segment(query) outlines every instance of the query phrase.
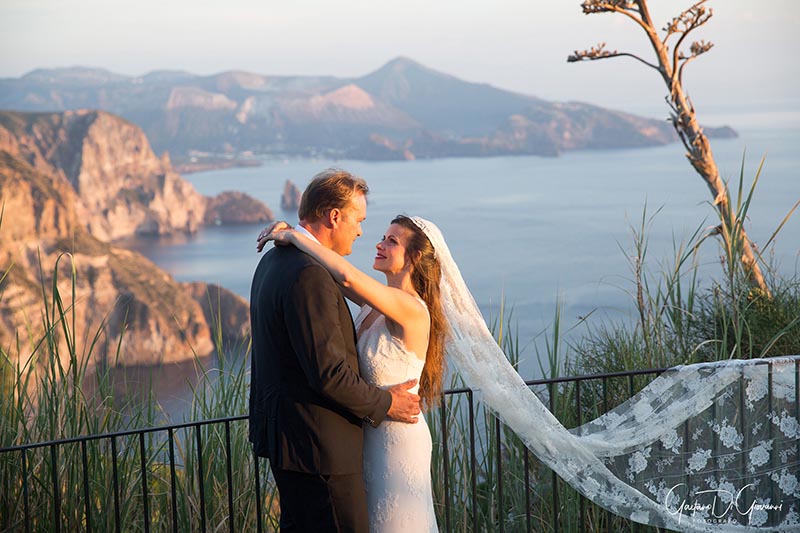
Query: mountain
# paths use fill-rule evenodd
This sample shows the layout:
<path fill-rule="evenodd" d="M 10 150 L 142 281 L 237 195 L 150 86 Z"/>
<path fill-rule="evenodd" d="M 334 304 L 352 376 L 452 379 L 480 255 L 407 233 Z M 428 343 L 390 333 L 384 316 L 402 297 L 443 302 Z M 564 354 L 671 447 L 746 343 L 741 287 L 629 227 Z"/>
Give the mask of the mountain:
<path fill-rule="evenodd" d="M 49 85 L 73 86 L 78 88 L 92 86 L 100 87 L 128 81 L 130 78 L 126 76 L 116 74 L 104 69 L 96 69 L 81 67 L 69 67 L 71 68 L 48 69 L 37 69 L 25 75 L 22 79 L 34 83 Z"/>
<path fill-rule="evenodd" d="M 487 84 L 470 83 L 426 67 L 409 59 L 401 57 L 393 60 L 378 70 L 355 81 L 358 86 L 379 99 L 407 114 L 431 131 L 459 137 L 471 137 L 491 135 L 496 127 L 504 122 L 507 118 L 531 105 L 543 103 L 539 99 L 498 89 Z"/>
<path fill-rule="evenodd" d="M 158 71 L 139 77 L 120 76 L 104 70 L 79 68 L 35 71 L 17 79 L 0 79 L 0 108 L 34 111 L 51 111 L 84 108 L 101 109 L 121 116 L 141 127 L 158 152 L 168 151 L 176 161 L 229 154 L 286 154 L 374 159 L 430 158 L 451 156 L 556 155 L 566 150 L 626 148 L 664 144 L 677 140 L 671 126 L 665 121 L 649 119 L 577 102 L 557 103 L 483 84 L 467 82 L 401 57 L 360 78 L 342 78 L 319 76 L 269 76 L 233 70 L 205 77 L 179 71 Z M 735 136 L 731 129 L 706 129 L 710 135 Z"/>
<path fill-rule="evenodd" d="M 220 322 L 223 342 L 227 343 L 242 337 L 248 324 L 247 302 L 223 288 L 203 283 L 181 284 L 144 257 L 114 243 L 117 238 L 138 234 L 192 233 L 200 224 L 273 218 L 264 204 L 242 193 L 224 193 L 212 199 L 203 196 L 171 169 L 169 158 L 156 158 L 141 128 L 106 112 L 81 110 L 58 113 L 0 112 L 0 255 L 0 342 L 5 348 L 16 345 L 15 339 L 42 336 L 43 293 L 51 300 L 55 285 L 69 310 L 71 326 L 80 350 L 86 351 L 99 331 L 90 363 L 141 364 L 185 360 L 214 351 L 217 337 L 211 334 L 217 310 L 225 316 Z M 59 334 L 61 356 L 69 356 L 65 338 Z M 211 309 L 208 302 L 218 302 L 221 310 Z"/>

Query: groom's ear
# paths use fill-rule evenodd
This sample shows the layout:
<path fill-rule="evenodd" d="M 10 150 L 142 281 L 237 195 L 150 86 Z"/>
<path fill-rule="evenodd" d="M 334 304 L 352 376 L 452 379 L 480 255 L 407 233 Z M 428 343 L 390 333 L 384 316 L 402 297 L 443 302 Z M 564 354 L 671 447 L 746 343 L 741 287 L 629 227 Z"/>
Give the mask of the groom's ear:
<path fill-rule="evenodd" d="M 328 211 L 326 218 L 327 223 L 331 228 L 335 228 L 342 220 L 343 215 L 341 209 L 337 208 L 333 208 Z"/>

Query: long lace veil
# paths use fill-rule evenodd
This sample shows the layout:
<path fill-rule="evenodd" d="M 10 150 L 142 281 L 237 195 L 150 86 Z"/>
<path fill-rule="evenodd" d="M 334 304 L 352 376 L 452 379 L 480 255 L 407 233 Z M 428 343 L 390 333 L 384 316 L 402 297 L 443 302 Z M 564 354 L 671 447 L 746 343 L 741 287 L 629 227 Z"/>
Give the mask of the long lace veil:
<path fill-rule="evenodd" d="M 445 347 L 447 359 L 455 364 L 466 385 L 478 393 L 486 406 L 517 434 L 536 456 L 581 494 L 609 511 L 643 524 L 685 532 L 800 531 L 800 438 L 798 389 L 800 357 L 789 357 L 680 366 L 665 372 L 628 401 L 587 424 L 568 431 L 542 403 L 513 368 L 494 339 L 463 280 L 438 227 L 425 219 L 410 217 L 431 241 L 442 268 L 441 299 L 451 331 Z"/>

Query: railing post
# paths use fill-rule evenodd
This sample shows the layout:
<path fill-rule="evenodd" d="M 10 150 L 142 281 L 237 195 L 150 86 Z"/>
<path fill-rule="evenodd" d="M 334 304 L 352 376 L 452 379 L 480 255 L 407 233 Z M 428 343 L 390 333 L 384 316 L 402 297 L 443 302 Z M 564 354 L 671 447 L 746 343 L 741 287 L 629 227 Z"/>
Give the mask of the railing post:
<path fill-rule="evenodd" d="M 529 532 L 533 531 L 532 527 L 531 512 L 530 489 L 530 453 L 526 445 L 524 447 L 524 475 L 525 489 L 526 521 L 526 531 Z"/>
<path fill-rule="evenodd" d="M 451 532 L 450 517 L 449 474 L 448 467 L 449 461 L 448 436 L 447 427 L 446 397 L 443 393 L 441 399 L 441 409 L 440 407 L 442 430 L 443 456 L 444 460 L 443 477 L 444 484 L 445 514 L 445 531 Z"/>
<path fill-rule="evenodd" d="M 712 441 L 711 442 L 711 447 L 714 458 L 717 458 L 720 445 L 720 440 L 717 433 L 713 430 L 713 426 L 710 433 Z M 711 408 L 711 418 L 712 424 L 716 424 L 718 420 L 717 407 L 717 403 L 713 401 Z M 713 475 L 717 483 L 719 483 L 719 479 L 716 467 L 714 471 Z M 712 509 L 712 513 L 716 511 L 715 509 Z"/>
<path fill-rule="evenodd" d="M 85 506 L 86 530 L 87 533 L 91 533 L 91 503 L 89 489 L 89 482 L 88 459 L 86 440 L 81 440 L 81 449 L 83 473 L 83 482 Z"/>
<path fill-rule="evenodd" d="M 690 437 L 690 425 L 687 419 L 683 424 L 684 429 L 683 450 L 684 455 L 687 456 L 689 455 Z M 687 470 L 686 475 L 686 482 L 687 498 L 691 489 L 691 476 Z"/>
<path fill-rule="evenodd" d="M 633 374 L 628 374 L 629 392 L 629 399 L 633 397 L 635 393 L 634 378 Z M 631 523 L 631 529 L 633 533 L 639 532 L 639 524 L 629 519 L 629 523 Z"/>
<path fill-rule="evenodd" d="M 773 471 L 777 472 L 779 469 L 779 458 L 780 452 L 777 445 L 774 441 L 774 425 L 771 419 L 773 415 L 774 404 L 773 387 L 773 367 L 772 363 L 768 363 L 768 414 L 770 419 L 768 424 L 769 432 L 769 438 L 773 445 L 770 451 L 770 463 Z M 776 505 L 778 500 L 778 496 L 776 484 L 772 482 L 771 487 L 770 503 Z M 779 512 L 775 509 L 770 509 L 769 513 L 773 519 Z"/>
<path fill-rule="evenodd" d="M 235 533 L 234 523 L 233 496 L 233 481 L 231 459 L 232 459 L 231 454 L 230 425 L 230 420 L 225 420 L 226 457 L 226 464 L 228 487 L 228 503 L 229 529 L 230 533 Z"/>
<path fill-rule="evenodd" d="M 257 533 L 262 533 L 262 508 L 263 506 L 261 494 L 260 477 L 259 458 L 254 449 L 253 453 L 255 469 L 255 485 L 256 507 L 256 521 Z"/>
<path fill-rule="evenodd" d="M 559 489 L 559 478 L 555 471 L 552 471 L 552 493 L 553 515 L 553 532 L 559 532 L 559 497 L 558 493 Z M 549 404 L 551 412 L 557 417 L 555 411 L 555 404 L 554 383 L 550 382 L 548 386 L 549 390 Z"/>
<path fill-rule="evenodd" d="M 502 450 L 501 427 L 500 420 L 495 416 L 496 441 L 497 449 L 498 502 L 498 515 L 499 529 L 500 533 L 504 533 L 505 529 L 504 501 L 503 492 L 503 473 Z"/>
<path fill-rule="evenodd" d="M 472 514 L 472 530 L 477 530 L 478 513 L 477 508 L 478 504 L 477 499 L 477 461 L 475 447 L 475 432 L 474 409 L 474 399 L 472 390 L 468 390 L 469 416 L 470 444 L 470 460 L 471 482 Z"/>
<path fill-rule="evenodd" d="M 745 422 L 745 417 L 742 415 L 740 422 L 740 431 L 743 436 L 742 448 L 743 452 L 741 455 L 742 487 L 747 485 L 747 456 L 748 454 L 743 451 L 749 449 L 748 434 Z M 741 413 L 745 413 L 745 380 L 744 367 L 742 367 L 739 373 L 739 409 Z M 744 502 L 743 509 L 749 509 L 748 495 L 746 490 L 742 495 Z"/>
<path fill-rule="evenodd" d="M 116 436 L 111 436 L 112 463 L 113 487 L 114 495 L 113 493 L 114 502 L 115 524 L 115 529 L 118 533 L 121 531 L 120 514 L 119 489 L 118 474 L 117 455 Z"/>
<path fill-rule="evenodd" d="M 170 473 L 171 510 L 172 514 L 172 528 L 174 533 L 177 533 L 178 529 L 177 499 L 176 494 L 176 480 L 175 461 L 174 438 L 174 432 L 173 428 L 168 429 L 169 449 Z"/>
<path fill-rule="evenodd" d="M 144 516 L 144 529 L 145 533 L 149 533 L 150 529 L 150 522 L 148 500 L 147 467 L 146 469 L 146 454 L 144 432 L 139 432 L 140 456 L 141 477 L 142 487 L 143 508 Z"/>
<path fill-rule="evenodd" d="M 581 385 L 581 380 L 576 380 L 575 384 L 576 388 L 576 399 L 577 421 L 579 427 L 582 426 L 582 416 Z M 580 524 L 578 529 L 583 531 L 586 527 L 585 507 L 586 498 L 581 494 L 579 494 L 579 516 Z"/>
<path fill-rule="evenodd" d="M 195 426 L 195 431 L 197 448 L 198 470 L 198 482 L 200 501 L 200 513 L 201 531 L 205 532 L 207 530 L 206 521 L 205 496 L 204 470 L 203 466 L 202 449 L 201 424 L 197 423 Z"/>
<path fill-rule="evenodd" d="M 609 411 L 608 402 L 608 378 L 604 376 L 602 379 L 603 399 L 603 415 Z M 606 532 L 609 533 L 611 532 L 611 527 L 612 517 L 610 512 L 605 508 Z"/>
<path fill-rule="evenodd" d="M 50 445 L 52 469 L 51 468 L 52 476 L 52 483 L 54 503 L 54 526 L 56 533 L 60 533 L 61 529 L 61 508 L 59 478 L 58 473 L 57 448 L 57 444 Z"/>
<path fill-rule="evenodd" d="M 26 449 L 21 449 L 22 463 L 23 496 L 24 502 L 23 501 L 24 513 L 25 529 L 26 533 L 30 533 L 30 514 L 29 503 L 28 480 L 28 471 L 27 464 Z"/>

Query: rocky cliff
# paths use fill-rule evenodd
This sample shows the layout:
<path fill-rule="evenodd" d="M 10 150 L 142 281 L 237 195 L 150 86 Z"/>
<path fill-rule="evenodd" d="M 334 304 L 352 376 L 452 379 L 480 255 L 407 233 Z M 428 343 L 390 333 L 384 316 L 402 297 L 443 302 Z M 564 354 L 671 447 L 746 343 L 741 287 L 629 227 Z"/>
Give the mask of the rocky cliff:
<path fill-rule="evenodd" d="M 156 157 L 144 133 L 139 127 L 116 116 L 100 111 L 79 110 L 60 113 L 35 114 L 29 113 L 0 112 L 0 149 L 28 163 L 36 170 L 66 179 L 77 194 L 75 209 L 89 232 L 100 240 L 113 240 L 133 235 L 160 235 L 178 232 L 195 232 L 205 219 L 208 206 L 214 200 L 205 197 L 173 170 L 168 156 Z M 240 213 L 240 217 L 228 216 L 226 222 L 271 221 L 271 214 L 263 203 L 242 193 L 238 198 L 241 209 L 230 211 Z"/>
<path fill-rule="evenodd" d="M 179 283 L 140 254 L 115 246 L 109 239 L 131 234 L 193 231 L 202 221 L 211 202 L 171 170 L 168 159 L 155 157 L 140 129 L 109 114 L 83 111 L 59 114 L 33 115 L 0 113 L 0 259 L 0 344 L 6 349 L 17 345 L 16 339 L 41 338 L 52 325 L 53 316 L 43 312 L 47 304 L 52 314 L 58 295 L 69 318 L 70 340 L 57 322 L 52 330 L 58 339 L 62 358 L 70 355 L 69 341 L 74 342 L 74 354 L 94 362 L 128 365 L 183 360 L 210 353 L 223 339 L 229 344 L 246 333 L 248 308 L 246 301 L 221 287 Z M 29 357 L 31 347 L 23 340 L 20 350 L 10 356 Z M 235 197 L 257 212 L 260 205 L 249 203 L 251 198 Z"/>
<path fill-rule="evenodd" d="M 296 212 L 299 208 L 302 196 L 302 192 L 300 190 L 291 180 L 287 180 L 281 197 L 281 210 L 289 212 Z"/>

